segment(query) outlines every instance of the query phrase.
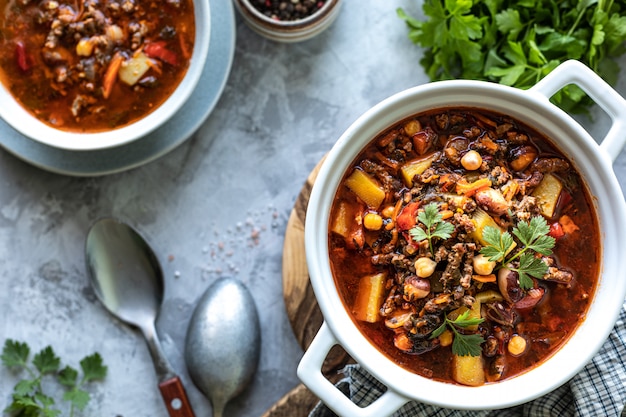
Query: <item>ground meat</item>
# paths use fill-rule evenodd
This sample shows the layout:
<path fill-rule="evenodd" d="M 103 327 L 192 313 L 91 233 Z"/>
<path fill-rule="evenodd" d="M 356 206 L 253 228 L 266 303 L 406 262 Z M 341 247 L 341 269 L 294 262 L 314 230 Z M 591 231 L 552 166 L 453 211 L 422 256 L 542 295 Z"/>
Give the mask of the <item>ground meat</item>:
<path fill-rule="evenodd" d="M 531 165 L 530 169 L 533 171 L 538 171 L 542 173 L 564 172 L 570 169 L 570 164 L 566 161 L 560 158 L 541 158 L 536 161 Z"/>

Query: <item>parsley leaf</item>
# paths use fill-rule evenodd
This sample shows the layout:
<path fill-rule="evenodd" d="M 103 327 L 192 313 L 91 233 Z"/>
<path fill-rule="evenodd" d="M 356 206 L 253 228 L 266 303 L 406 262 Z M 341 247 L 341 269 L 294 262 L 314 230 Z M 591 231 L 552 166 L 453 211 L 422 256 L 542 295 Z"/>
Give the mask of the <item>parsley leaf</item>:
<path fill-rule="evenodd" d="M 30 354 L 30 349 L 27 344 L 8 339 L 5 343 L 1 357 L 3 364 L 7 367 L 24 367 L 27 365 L 27 361 Z"/>
<path fill-rule="evenodd" d="M 513 233 L 525 247 L 536 252 L 547 256 L 552 254 L 552 249 L 555 244 L 555 239 L 548 235 L 550 228 L 545 218 L 538 216 L 531 218 L 530 222 L 519 222 L 516 228 L 513 229 Z"/>
<path fill-rule="evenodd" d="M 485 319 L 469 317 L 470 311 L 466 310 L 455 319 L 451 321 L 447 316 L 444 316 L 444 321 L 430 336 L 431 339 L 438 337 L 448 328 L 450 328 L 454 334 L 454 337 L 452 345 L 452 353 L 459 356 L 479 356 L 481 353 L 481 345 L 484 341 L 483 337 L 478 334 L 463 334 L 456 328 L 466 328 L 470 326 L 474 326 L 482 323 Z"/>
<path fill-rule="evenodd" d="M 57 357 L 51 347 L 52 346 L 48 346 L 34 356 L 33 363 L 36 368 L 42 375 L 54 372 L 58 370 L 60 365 L 60 358 Z"/>
<path fill-rule="evenodd" d="M 82 388 L 83 384 L 106 377 L 107 367 L 103 365 L 101 356 L 97 353 L 83 358 L 80 362 L 83 378 L 79 380 L 79 372 L 68 365 L 61 369 L 61 360 L 54 352 L 51 346 L 47 346 L 35 355 L 29 365 L 30 348 L 26 343 L 7 339 L 0 357 L 6 367 L 28 372 L 28 378 L 20 381 L 15 385 L 12 396 L 12 402 L 5 408 L 4 412 L 17 416 L 48 417 L 57 417 L 63 414 L 61 410 L 56 407 L 55 399 L 44 392 L 42 386 L 42 381 L 46 378 L 55 380 L 67 389 L 62 399 L 70 404 L 69 416 L 73 417 L 75 409 L 84 410 L 90 398 L 90 394 Z"/>
<path fill-rule="evenodd" d="M 103 365 L 103 360 L 99 353 L 95 353 L 91 355 L 86 357 L 80 361 L 80 365 L 83 372 L 84 376 L 83 380 L 86 382 L 103 379 L 106 375 L 107 371 L 107 367 Z"/>
<path fill-rule="evenodd" d="M 438 238 L 444 240 L 449 239 L 454 231 L 454 226 L 450 223 L 444 221 L 436 203 L 431 203 L 426 205 L 423 210 L 418 213 L 418 220 L 426 227 L 424 229 L 418 226 L 413 227 L 409 232 L 410 236 L 417 242 L 428 240 L 431 253 L 435 252 L 432 243 L 433 238 Z"/>
<path fill-rule="evenodd" d="M 617 60 L 626 50 L 626 7 L 623 2 L 596 0 L 494 0 L 475 1 L 466 0 L 424 0 L 422 4 L 424 19 L 417 19 L 410 16 L 402 9 L 397 9 L 398 16 L 405 21 L 411 41 L 426 49 L 420 62 L 432 81 L 459 78 L 492 81 L 524 89 L 530 88 L 559 64 L 569 59 L 576 59 L 587 65 L 613 86 L 617 80 Z M 571 85 L 564 88 L 552 97 L 552 101 L 565 110 L 578 113 L 587 112 L 592 102 L 577 86 Z"/>
<path fill-rule="evenodd" d="M 519 250 L 507 258 L 507 254 L 512 246 L 516 243 L 512 235 L 506 231 L 502 231 L 490 226 L 485 227 L 482 236 L 487 245 L 481 248 L 480 253 L 486 256 L 491 261 L 501 262 L 502 266 L 507 265 L 512 270 L 518 272 L 520 288 L 529 289 L 533 287 L 532 277 L 540 279 L 548 272 L 548 267 L 543 260 L 534 255 L 538 254 L 546 256 L 551 255 L 556 242 L 554 238 L 548 235 L 550 228 L 543 216 L 534 216 L 529 222 L 521 221 L 512 229 L 512 233 L 518 240 L 521 246 Z M 511 263 L 519 258 L 519 267 L 514 267 Z"/>

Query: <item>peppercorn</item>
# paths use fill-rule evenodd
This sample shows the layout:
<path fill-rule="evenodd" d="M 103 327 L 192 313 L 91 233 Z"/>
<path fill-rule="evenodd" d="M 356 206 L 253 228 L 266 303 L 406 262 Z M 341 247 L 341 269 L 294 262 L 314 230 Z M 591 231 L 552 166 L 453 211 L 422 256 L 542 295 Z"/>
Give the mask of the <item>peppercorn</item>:
<path fill-rule="evenodd" d="M 314 14 L 323 7 L 327 0 L 250 0 L 253 7 L 263 14 L 271 19 L 281 21 L 294 21 L 303 19 Z"/>

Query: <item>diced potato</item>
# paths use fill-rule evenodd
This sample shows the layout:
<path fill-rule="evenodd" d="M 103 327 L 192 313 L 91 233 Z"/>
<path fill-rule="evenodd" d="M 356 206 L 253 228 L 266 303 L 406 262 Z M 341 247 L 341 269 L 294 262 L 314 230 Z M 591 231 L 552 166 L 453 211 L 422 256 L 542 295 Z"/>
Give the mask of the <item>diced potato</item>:
<path fill-rule="evenodd" d="M 543 215 L 549 218 L 553 217 L 559 197 L 563 187 L 561 181 L 551 174 L 547 173 L 539 184 L 532 193 L 532 196 L 536 197 L 540 208 Z"/>
<path fill-rule="evenodd" d="M 404 181 L 407 186 L 412 187 L 413 185 L 413 179 L 416 175 L 420 175 L 433 164 L 431 163 L 440 155 L 437 153 L 433 153 L 433 154 L 423 157 L 409 161 L 400 168 Z"/>
<path fill-rule="evenodd" d="M 453 355 L 453 365 L 452 376 L 455 381 L 461 384 L 471 386 L 479 386 L 484 384 L 485 380 L 485 375 L 482 356 L 463 356 Z"/>
<path fill-rule="evenodd" d="M 351 224 L 354 220 L 350 213 L 351 211 L 347 203 L 342 200 L 333 214 L 333 218 L 331 226 L 331 231 L 338 234 L 344 238 L 348 237 L 351 228 Z"/>
<path fill-rule="evenodd" d="M 371 275 L 362 277 L 359 282 L 358 290 L 353 310 L 355 318 L 362 321 L 373 323 L 379 321 L 380 317 L 379 310 L 383 300 L 383 294 L 385 278 L 384 272 L 379 274 Z"/>
<path fill-rule="evenodd" d="M 131 86 L 135 85 L 151 67 L 151 62 L 149 57 L 142 52 L 139 52 L 121 65 L 118 75 L 121 81 Z"/>
<path fill-rule="evenodd" d="M 472 219 L 475 225 L 475 230 L 471 233 L 471 237 L 483 245 L 487 245 L 487 242 L 483 238 L 483 232 L 486 227 L 489 226 L 493 227 L 499 230 L 502 230 L 498 224 L 495 221 L 488 213 L 481 209 L 477 209 L 472 217 Z"/>
<path fill-rule="evenodd" d="M 375 209 L 379 207 L 385 198 L 385 193 L 383 189 L 373 177 L 359 169 L 355 169 L 350 176 L 346 179 L 345 184 L 364 202 L 370 207 Z"/>
<path fill-rule="evenodd" d="M 504 299 L 499 291 L 491 290 L 485 290 L 487 291 L 483 291 L 476 294 L 475 299 L 477 301 L 480 303 L 485 303 L 497 301 L 501 301 Z"/>

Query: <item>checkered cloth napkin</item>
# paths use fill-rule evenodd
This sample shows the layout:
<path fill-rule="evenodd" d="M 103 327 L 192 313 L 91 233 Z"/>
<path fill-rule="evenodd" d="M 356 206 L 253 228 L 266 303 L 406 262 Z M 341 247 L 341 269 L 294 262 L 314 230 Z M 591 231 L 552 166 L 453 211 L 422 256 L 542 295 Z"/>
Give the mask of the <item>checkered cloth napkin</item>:
<path fill-rule="evenodd" d="M 392 415 L 395 417 L 553 417 L 626 417 L 626 303 L 610 336 L 599 352 L 581 372 L 565 384 L 548 394 L 533 401 L 514 407 L 500 410 L 482 411 L 465 411 L 445 409 L 416 402 L 409 402 Z M 344 370 L 345 378 L 338 382 L 337 387 L 348 395 L 354 403 L 362 407 L 367 406 L 385 391 L 385 387 L 358 365 L 348 365 Z M 320 402 L 308 417 L 335 417 L 334 413 Z"/>

